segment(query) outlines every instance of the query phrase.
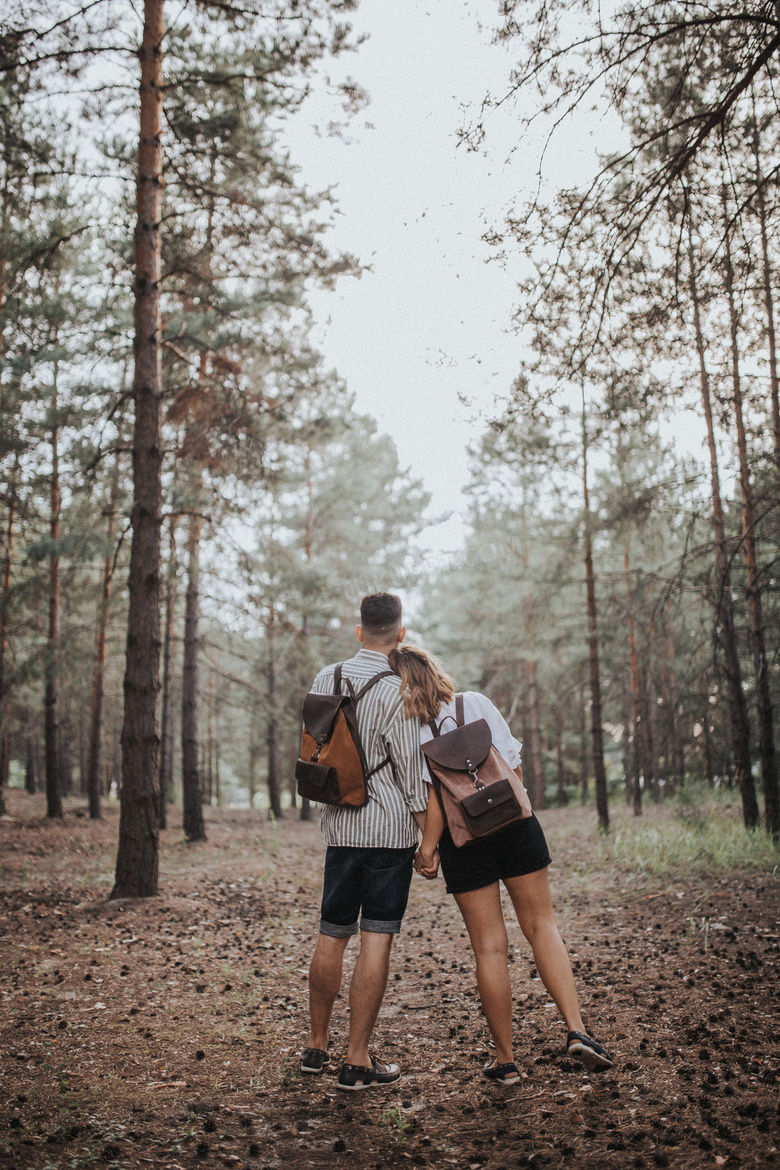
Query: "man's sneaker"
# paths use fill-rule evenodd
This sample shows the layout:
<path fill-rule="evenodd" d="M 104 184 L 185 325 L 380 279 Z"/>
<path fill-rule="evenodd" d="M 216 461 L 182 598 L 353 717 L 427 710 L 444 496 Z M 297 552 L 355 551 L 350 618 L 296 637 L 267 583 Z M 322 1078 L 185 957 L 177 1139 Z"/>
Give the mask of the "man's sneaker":
<path fill-rule="evenodd" d="M 324 1067 L 328 1065 L 330 1061 L 330 1056 L 328 1052 L 317 1048 L 306 1048 L 302 1055 L 300 1066 L 300 1070 L 304 1073 L 317 1074 L 322 1073 Z"/>
<path fill-rule="evenodd" d="M 571 1057 L 578 1060 L 591 1072 L 605 1071 L 613 1067 L 614 1061 L 611 1055 L 597 1042 L 583 1033 L 574 1031 L 567 1034 L 567 1054 Z"/>
<path fill-rule="evenodd" d="M 355 1091 L 370 1088 L 373 1084 L 380 1085 L 386 1085 L 398 1081 L 401 1076 L 400 1065 L 393 1063 L 386 1065 L 378 1061 L 375 1057 L 371 1057 L 371 1067 L 358 1066 L 347 1063 L 342 1064 L 337 1081 L 337 1088 L 350 1091 Z"/>

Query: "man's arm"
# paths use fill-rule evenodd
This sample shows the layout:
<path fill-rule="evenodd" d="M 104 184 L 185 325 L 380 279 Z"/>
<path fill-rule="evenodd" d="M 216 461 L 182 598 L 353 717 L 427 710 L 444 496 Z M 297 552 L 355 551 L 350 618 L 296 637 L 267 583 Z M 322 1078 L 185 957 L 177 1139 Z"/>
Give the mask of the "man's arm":
<path fill-rule="evenodd" d="M 419 828 L 423 829 L 428 796 L 427 785 L 423 778 L 423 758 L 420 745 L 419 726 L 416 720 L 407 719 L 403 713 L 403 709 L 399 707 L 398 715 L 391 723 L 385 735 L 385 740 L 388 752 L 392 761 L 394 780 Z"/>

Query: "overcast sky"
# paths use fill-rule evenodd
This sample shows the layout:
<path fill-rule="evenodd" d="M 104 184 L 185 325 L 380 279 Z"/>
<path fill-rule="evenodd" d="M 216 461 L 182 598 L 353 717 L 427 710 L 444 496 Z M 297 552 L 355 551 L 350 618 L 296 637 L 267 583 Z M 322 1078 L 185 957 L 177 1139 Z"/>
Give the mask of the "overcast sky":
<path fill-rule="evenodd" d="M 492 122 L 485 153 L 473 153 L 457 145 L 457 130 L 477 112 L 486 91 L 501 92 L 517 48 L 491 44 L 498 5 L 492 0 L 361 0 L 354 25 L 371 39 L 331 74 L 350 74 L 370 92 L 371 104 L 352 122 L 346 142 L 318 135 L 314 128 L 322 118 L 322 102 L 315 99 L 290 128 L 291 149 L 310 185 L 336 187 L 341 214 L 331 243 L 352 252 L 372 269 L 359 280 L 343 279 L 335 292 L 313 294 L 319 346 L 356 395 L 358 408 L 373 415 L 397 443 L 401 460 L 433 492 L 432 515 L 454 512 L 449 522 L 428 528 L 423 542 L 438 552 L 457 548 L 463 536 L 463 486 L 468 478 L 467 446 L 497 409 L 496 398 L 506 393 L 522 363 L 523 349 L 510 328 L 520 261 L 507 270 L 489 260 L 492 250 L 480 240 L 485 228 L 500 224 L 507 209 L 534 184 L 541 139 L 520 145 L 517 112 L 510 109 Z M 609 120 L 594 118 L 564 131 L 545 169 L 551 184 L 574 185 L 592 172 L 596 144 L 608 145 Z"/>

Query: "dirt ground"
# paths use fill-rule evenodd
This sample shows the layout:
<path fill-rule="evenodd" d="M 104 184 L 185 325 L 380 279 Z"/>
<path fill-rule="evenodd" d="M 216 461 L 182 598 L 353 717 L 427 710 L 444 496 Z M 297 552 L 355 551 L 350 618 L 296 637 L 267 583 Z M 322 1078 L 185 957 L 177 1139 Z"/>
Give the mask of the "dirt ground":
<path fill-rule="evenodd" d="M 395 948 L 391 980 L 376 1036 L 376 1053 L 401 1062 L 405 1074 L 397 1085 L 350 1095 L 335 1091 L 335 1072 L 304 1077 L 296 1069 L 306 1027 L 307 966 L 317 922 L 322 849 L 317 824 L 267 823 L 259 815 L 232 811 L 210 814 L 207 844 L 187 847 L 174 827 L 163 834 L 160 898 L 108 904 L 118 816 L 115 805 L 94 825 L 74 802 L 62 825 L 46 824 L 40 799 L 11 792 L 8 818 L 0 822 L 0 932 L 3 942 L 0 964 L 0 1168 L 163 1167 L 174 1170 L 225 1165 L 251 1168 L 440 1166 L 476 1169 L 523 1166 L 614 1167 L 751 1167 L 780 1162 L 780 1041 L 777 1022 L 780 883 L 772 872 L 660 883 L 613 869 L 583 876 L 582 853 L 596 836 L 590 811 L 558 810 L 541 814 L 556 863 L 550 873 L 562 931 L 572 956 L 588 1026 L 618 1057 L 612 1072 L 591 1076 L 564 1056 L 564 1029 L 538 978 L 516 924 L 510 931 L 520 1085 L 492 1086 L 479 1077 L 491 1048 L 476 994 L 472 959 L 454 903 L 437 882 L 415 878 L 405 927 Z M 344 995 L 337 1003 L 332 1042 L 337 1055 L 346 1047 L 347 1009 Z"/>

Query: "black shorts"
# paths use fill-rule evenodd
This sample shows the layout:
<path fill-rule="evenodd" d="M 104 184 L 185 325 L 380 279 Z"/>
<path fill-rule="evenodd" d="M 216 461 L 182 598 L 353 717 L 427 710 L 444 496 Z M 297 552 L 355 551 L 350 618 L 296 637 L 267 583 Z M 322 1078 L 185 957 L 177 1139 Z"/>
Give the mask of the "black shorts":
<path fill-rule="evenodd" d="M 326 852 L 323 895 L 321 910 L 320 933 L 344 939 L 361 931 L 392 934 L 399 933 L 407 904 L 416 847 L 396 849 L 328 846 Z"/>
<path fill-rule="evenodd" d="M 448 894 L 460 894 L 483 888 L 497 881 L 532 873 L 547 867 L 552 862 L 544 834 L 535 814 L 485 839 L 471 842 L 459 849 L 454 846 L 449 830 L 445 829 L 439 844 L 441 867 Z"/>

